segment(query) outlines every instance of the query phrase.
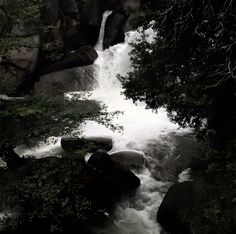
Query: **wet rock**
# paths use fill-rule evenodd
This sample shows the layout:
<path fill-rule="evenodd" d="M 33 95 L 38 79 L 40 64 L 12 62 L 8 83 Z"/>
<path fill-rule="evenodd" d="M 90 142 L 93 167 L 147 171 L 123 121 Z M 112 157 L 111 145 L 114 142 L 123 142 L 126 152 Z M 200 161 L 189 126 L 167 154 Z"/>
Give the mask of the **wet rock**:
<path fill-rule="evenodd" d="M 137 188 L 140 184 L 140 179 L 133 174 L 130 170 L 116 161 L 112 159 L 109 155 L 104 152 L 100 151 L 92 155 L 88 161 L 88 165 L 92 167 L 98 174 L 98 178 L 100 177 L 99 181 L 95 187 L 90 187 L 93 189 L 97 189 L 92 194 L 96 197 L 93 199 L 97 199 L 98 203 L 101 207 L 108 204 L 112 204 L 120 198 L 123 193 L 127 193 L 132 191 Z"/>
<path fill-rule="evenodd" d="M 76 137 L 78 138 L 68 137 L 63 137 L 61 140 L 61 145 L 64 150 L 75 150 L 85 148 L 90 152 L 95 152 L 98 150 L 103 150 L 108 151 L 112 149 L 112 140 L 111 138 L 99 137 L 94 137 L 82 138 Z"/>
<path fill-rule="evenodd" d="M 123 165 L 131 169 L 141 169 L 145 167 L 147 163 L 147 161 L 143 152 L 139 151 L 131 150 L 119 150 L 121 151 L 117 151 L 110 153 L 110 157 L 118 162 Z"/>
<path fill-rule="evenodd" d="M 40 95 L 51 95 L 62 94 L 66 92 L 81 91 L 85 91 L 92 90 L 96 82 L 94 78 L 94 68 L 91 64 L 90 66 L 86 66 L 58 71 L 47 74 L 40 77 L 40 81 L 35 84 L 35 94 Z"/>
<path fill-rule="evenodd" d="M 185 182 L 173 185 L 168 191 L 163 200 L 158 210 L 157 215 L 157 220 L 169 234 L 190 234 L 190 228 L 188 224 L 184 223 L 181 219 L 180 213 L 187 208 L 190 207 L 193 202 L 193 182 Z"/>
<path fill-rule="evenodd" d="M 90 45 L 94 46 L 96 44 L 99 34 L 101 24 L 102 20 L 102 17 L 104 9 L 103 1 L 99 0 L 86 0 L 82 8 L 80 16 L 81 24 L 80 33 L 79 33 L 77 38 L 78 44 L 78 46 L 86 45 Z"/>
<path fill-rule="evenodd" d="M 104 40 L 103 44 L 104 48 L 108 48 L 108 47 L 124 41 L 124 34 L 122 30 L 122 28 L 125 23 L 127 19 L 127 18 L 124 14 L 118 13 L 112 13 L 108 18 L 106 22 L 104 38 Z"/>

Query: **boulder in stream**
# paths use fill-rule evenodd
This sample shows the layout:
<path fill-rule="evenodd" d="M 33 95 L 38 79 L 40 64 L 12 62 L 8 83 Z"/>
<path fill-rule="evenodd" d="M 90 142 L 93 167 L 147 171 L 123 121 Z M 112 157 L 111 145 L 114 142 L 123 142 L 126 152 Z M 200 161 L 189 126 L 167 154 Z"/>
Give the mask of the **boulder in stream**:
<path fill-rule="evenodd" d="M 147 160 L 143 152 L 142 151 L 130 150 L 121 150 L 117 151 L 110 153 L 110 157 L 118 162 L 123 165 L 131 169 L 140 169 L 144 168 L 147 163 Z"/>
<path fill-rule="evenodd" d="M 97 200 L 101 207 L 109 207 L 109 203 L 111 205 L 120 198 L 123 193 L 128 193 L 139 187 L 140 183 L 140 179 L 136 176 L 126 167 L 116 161 L 110 157 L 110 155 L 102 151 L 98 151 L 91 156 L 88 161 L 88 165 L 98 174 L 96 177 L 96 186 L 89 186 L 94 191 L 89 193 L 94 196 L 93 200 Z"/>
<path fill-rule="evenodd" d="M 188 181 L 182 183 L 176 184 L 171 187 L 170 188 L 164 198 L 158 210 L 157 215 L 157 220 L 168 233 L 173 234 L 191 234 L 189 225 L 185 223 L 181 220 L 180 213 L 187 208 L 190 207 L 193 202 L 193 182 Z"/>

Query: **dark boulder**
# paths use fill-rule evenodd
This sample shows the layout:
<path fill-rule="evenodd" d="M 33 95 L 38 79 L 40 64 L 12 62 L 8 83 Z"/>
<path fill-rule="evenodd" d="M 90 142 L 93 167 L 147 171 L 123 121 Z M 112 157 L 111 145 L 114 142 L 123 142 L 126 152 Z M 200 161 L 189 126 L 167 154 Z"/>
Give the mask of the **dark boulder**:
<path fill-rule="evenodd" d="M 121 151 L 117 151 L 110 153 L 110 157 L 118 162 L 123 165 L 131 169 L 140 169 L 144 168 L 147 163 L 147 161 L 143 152 L 139 151 L 131 150 L 119 150 Z"/>
<path fill-rule="evenodd" d="M 189 225 L 183 222 L 180 215 L 182 211 L 183 211 L 191 206 L 193 202 L 193 182 L 187 181 L 189 182 L 185 182 L 173 185 L 168 191 L 163 200 L 158 210 L 157 215 L 157 220 L 168 233 L 175 234 L 189 234 L 191 233 Z"/>
<path fill-rule="evenodd" d="M 41 75 L 56 71 L 67 69 L 75 67 L 90 65 L 97 59 L 98 55 L 96 51 L 90 46 L 84 46 L 86 47 L 81 47 L 81 48 L 68 54 L 62 59 L 61 60 L 56 62 L 48 67 L 47 67 L 40 72 Z"/>
<path fill-rule="evenodd" d="M 63 137 L 61 140 L 61 147 L 65 150 L 67 151 L 81 149 L 85 147 L 90 152 L 95 152 L 98 150 L 104 150 L 108 151 L 112 149 L 112 140 L 111 138 L 101 137 L 88 137 L 84 138 L 76 137 L 78 138 L 72 137 Z"/>
<path fill-rule="evenodd" d="M 102 20 L 102 17 L 104 9 L 103 1 L 99 0 L 86 0 L 82 8 L 80 16 L 81 24 L 80 32 L 78 35 L 77 40 L 78 46 L 86 45 L 90 45 L 94 46 L 96 44 L 99 34 L 101 24 Z"/>
<path fill-rule="evenodd" d="M 0 156 L 5 163 L 8 168 L 14 168 L 21 167 L 24 163 L 25 165 L 26 160 L 25 158 L 21 158 L 18 154 L 15 153 L 12 146 L 8 145 L 3 145 L 0 152 Z"/>
<path fill-rule="evenodd" d="M 90 188 L 94 190 L 91 194 L 97 202 L 100 207 L 104 207 L 111 205 L 120 198 L 123 193 L 131 192 L 135 189 L 140 186 L 140 179 L 137 177 L 127 168 L 111 158 L 106 152 L 98 151 L 91 156 L 88 161 L 88 165 L 98 174 L 95 178 L 99 178 L 96 185 Z"/>
<path fill-rule="evenodd" d="M 83 66 L 81 67 L 68 69 L 54 72 L 41 76 L 39 82 L 38 81 L 35 85 L 34 91 L 35 89 L 35 94 L 40 95 L 53 95 L 62 94 L 66 92 L 81 91 L 87 91 L 92 90 L 96 82 L 94 76 L 94 69 L 93 65 L 88 65 L 90 66 Z"/>
<path fill-rule="evenodd" d="M 43 0 L 42 14 L 42 17 L 41 17 L 43 20 L 45 25 L 55 25 L 60 16 L 60 1 L 58 0 L 53 0 L 47 1 L 49 0 Z"/>
<path fill-rule="evenodd" d="M 124 36 L 123 27 L 128 17 L 121 13 L 112 13 L 108 18 L 106 23 L 105 30 L 104 38 L 104 42 L 103 44 L 104 48 L 108 48 L 108 47 L 124 41 Z"/>

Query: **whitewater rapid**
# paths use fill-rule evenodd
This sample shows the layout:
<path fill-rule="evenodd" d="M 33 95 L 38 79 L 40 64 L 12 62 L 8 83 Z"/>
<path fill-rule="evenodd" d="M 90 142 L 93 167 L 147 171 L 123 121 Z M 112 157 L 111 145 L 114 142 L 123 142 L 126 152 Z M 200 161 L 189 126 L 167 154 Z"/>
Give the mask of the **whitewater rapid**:
<path fill-rule="evenodd" d="M 123 94 L 121 84 L 117 77 L 118 74 L 125 76 L 127 72 L 132 71 L 130 57 L 131 48 L 130 44 L 140 37 L 139 31 L 132 31 L 125 34 L 125 42 L 112 46 L 106 50 L 102 50 L 105 23 L 107 18 L 112 13 L 107 11 L 104 14 L 101 28 L 100 37 L 96 46 L 98 57 L 94 64 L 95 68 L 95 76 L 97 85 L 91 94 L 89 98 L 104 103 L 107 107 L 107 111 L 111 113 L 117 111 L 122 112 L 112 120 L 114 125 L 122 126 L 123 131 L 113 131 L 103 125 L 97 123 L 92 121 L 87 121 L 83 123 L 80 130 L 82 131 L 84 136 L 94 136 L 111 137 L 113 141 L 113 147 L 111 151 L 124 150 L 128 149 L 141 151 L 145 149 L 151 141 L 162 141 L 162 137 L 174 132 L 177 133 L 182 133 L 187 130 L 180 129 L 178 125 L 170 122 L 165 109 L 159 109 L 157 113 L 145 108 L 145 103 L 140 103 L 134 104 L 131 100 L 127 100 Z M 133 198 L 126 198 L 118 204 L 112 216 L 113 222 L 95 230 L 96 234 L 102 233 L 111 234 L 159 234 L 161 229 L 156 220 L 156 213 L 165 193 L 170 185 L 170 183 L 156 180 L 152 177 L 153 173 L 147 167 L 139 173 L 135 172 L 141 181 L 141 185 Z M 154 35 L 153 31 L 150 29 L 146 31 L 146 35 L 151 40 Z M 147 158 L 151 159 L 153 155 L 146 155 Z"/>
<path fill-rule="evenodd" d="M 85 121 L 78 130 L 76 128 L 74 132 L 78 132 L 85 136 L 91 136 L 108 137 L 112 138 L 113 146 L 111 152 L 119 150 L 133 150 L 150 152 L 146 150 L 152 142 L 165 144 L 171 151 L 173 147 L 172 142 L 165 138 L 171 133 L 175 133 L 182 134 L 189 131 L 180 128 L 177 124 L 172 123 L 167 116 L 165 109 L 159 109 L 157 113 L 145 108 L 145 103 L 138 103 L 134 104 L 131 100 L 127 100 L 122 93 L 123 91 L 121 84 L 117 77 L 118 74 L 125 76 L 127 72 L 132 71 L 130 57 L 131 48 L 130 44 L 140 37 L 138 31 L 127 32 L 125 36 L 125 42 L 113 46 L 103 51 L 103 40 L 106 20 L 112 12 L 106 10 L 103 17 L 98 43 L 95 47 L 98 54 L 98 58 L 93 65 L 95 70 L 95 77 L 97 84 L 93 91 L 88 94 L 88 98 L 99 101 L 107 106 L 107 112 L 112 113 L 118 111 L 121 113 L 116 115 L 112 121 L 114 125 L 122 126 L 123 131 L 113 131 L 101 124 L 91 121 Z M 155 167 L 158 162 L 157 158 L 153 159 L 154 155 L 150 153 L 145 155 L 151 166 L 138 172 L 133 172 L 141 179 L 141 185 L 133 198 L 125 198 L 117 205 L 113 214 L 110 214 L 112 221 L 101 227 L 96 227 L 93 234 L 160 234 L 161 229 L 156 220 L 156 214 L 164 195 L 171 184 L 169 181 L 154 178 L 155 171 Z M 53 137 L 48 140 L 48 144 L 42 143 L 34 149 L 25 151 L 21 154 L 32 155 L 38 157 L 61 154 L 62 150 L 60 146 L 60 138 Z M 155 34 L 151 29 L 146 31 L 146 35 L 151 41 Z M 179 181 L 185 181 L 188 177 L 187 171 L 180 175 Z M 79 97 L 82 93 L 77 92 Z"/>

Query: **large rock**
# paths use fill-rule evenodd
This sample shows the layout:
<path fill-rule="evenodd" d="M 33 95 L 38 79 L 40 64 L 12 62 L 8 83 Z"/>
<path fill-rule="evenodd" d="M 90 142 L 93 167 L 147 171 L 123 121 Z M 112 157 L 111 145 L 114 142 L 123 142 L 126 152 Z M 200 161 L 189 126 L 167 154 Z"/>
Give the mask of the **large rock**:
<path fill-rule="evenodd" d="M 59 61 L 46 68 L 41 71 L 41 74 L 46 74 L 51 72 L 56 71 L 62 70 L 75 67 L 90 65 L 97 59 L 98 55 L 96 51 L 90 46 L 86 46 L 74 51 L 70 52 L 69 54 Z"/>
<path fill-rule="evenodd" d="M 103 43 L 104 48 L 108 48 L 108 47 L 124 41 L 124 34 L 122 30 L 123 26 L 125 23 L 127 19 L 128 18 L 124 15 L 120 13 L 113 13 L 108 17 L 105 28 L 104 41 L 104 45 Z"/>
<path fill-rule="evenodd" d="M 80 32 L 77 39 L 80 46 L 81 45 L 95 45 L 97 41 L 99 34 L 101 24 L 102 20 L 103 10 L 104 12 L 104 6 L 103 1 L 99 0 L 86 0 L 82 8 L 80 17 L 81 21 L 81 27 Z"/>
<path fill-rule="evenodd" d="M 60 71 L 54 72 L 41 76 L 39 81 L 35 85 L 35 94 L 40 95 L 51 95 L 62 94 L 66 92 L 81 91 L 85 91 L 92 90 L 95 84 L 94 73 L 94 68 L 91 64 L 90 66 L 84 66 L 76 68 L 68 69 Z"/>
<path fill-rule="evenodd" d="M 117 151 L 110 153 L 110 157 L 118 162 L 123 165 L 131 169 L 141 169 L 145 167 L 147 163 L 147 161 L 143 152 L 139 151 L 131 150 L 121 150 Z"/>
<path fill-rule="evenodd" d="M 181 215 L 180 217 L 181 212 L 187 208 L 191 207 L 194 198 L 193 197 L 193 182 L 185 182 L 173 185 L 168 191 L 163 200 L 158 210 L 157 215 L 157 220 L 169 234 L 190 234 L 190 227 L 185 223 L 181 220 Z"/>
<path fill-rule="evenodd" d="M 98 150 L 104 150 L 108 151 L 112 149 L 112 140 L 111 138 L 101 137 L 92 137 L 82 138 L 76 137 L 78 138 L 72 137 L 63 137 L 61 140 L 61 145 L 63 149 L 68 151 L 73 150 L 81 149 L 85 147 L 85 148 L 89 150 L 89 152 L 95 152 Z"/>
<path fill-rule="evenodd" d="M 95 187 L 91 187 L 92 191 L 90 191 L 95 200 L 96 199 L 99 206 L 102 207 L 112 204 L 120 198 L 123 193 L 130 192 L 137 188 L 140 184 L 140 179 L 134 175 L 131 171 L 121 164 L 114 160 L 107 154 L 101 151 L 99 151 L 92 155 L 88 161 L 88 165 L 92 167 L 98 174 L 98 177 L 100 177 L 100 181 Z"/>
<path fill-rule="evenodd" d="M 55 25 L 60 16 L 60 0 L 43 0 L 42 17 L 43 20 L 45 25 Z"/>

